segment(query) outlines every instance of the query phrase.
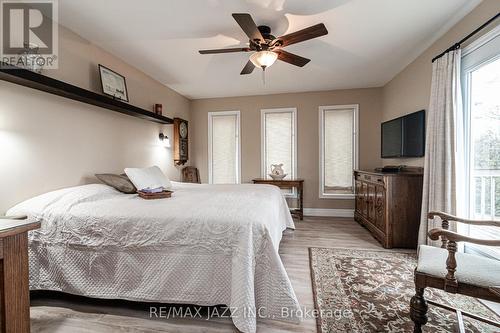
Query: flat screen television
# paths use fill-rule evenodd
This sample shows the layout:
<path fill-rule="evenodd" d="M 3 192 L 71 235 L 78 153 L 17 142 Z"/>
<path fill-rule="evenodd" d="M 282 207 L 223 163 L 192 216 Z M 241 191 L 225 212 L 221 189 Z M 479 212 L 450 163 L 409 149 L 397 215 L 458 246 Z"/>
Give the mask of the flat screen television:
<path fill-rule="evenodd" d="M 395 158 L 422 157 L 425 153 L 425 109 L 417 112 L 410 114 L 382 123 L 381 128 L 381 158 Z"/>

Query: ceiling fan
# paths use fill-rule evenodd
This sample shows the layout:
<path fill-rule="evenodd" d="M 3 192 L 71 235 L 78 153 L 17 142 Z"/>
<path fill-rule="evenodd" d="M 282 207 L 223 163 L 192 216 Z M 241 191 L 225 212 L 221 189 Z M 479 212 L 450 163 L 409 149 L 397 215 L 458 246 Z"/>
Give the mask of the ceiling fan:
<path fill-rule="evenodd" d="M 234 13 L 232 16 L 249 38 L 249 46 L 245 47 L 205 50 L 200 50 L 199 54 L 210 54 L 240 52 L 254 52 L 240 74 L 243 75 L 251 73 L 256 66 L 264 70 L 270 66 L 278 59 L 296 66 L 303 67 L 311 60 L 283 50 L 286 46 L 322 36 L 328 34 L 328 32 L 324 24 L 322 23 L 288 34 L 277 38 L 271 34 L 271 28 L 267 26 L 257 26 L 249 13 Z"/>

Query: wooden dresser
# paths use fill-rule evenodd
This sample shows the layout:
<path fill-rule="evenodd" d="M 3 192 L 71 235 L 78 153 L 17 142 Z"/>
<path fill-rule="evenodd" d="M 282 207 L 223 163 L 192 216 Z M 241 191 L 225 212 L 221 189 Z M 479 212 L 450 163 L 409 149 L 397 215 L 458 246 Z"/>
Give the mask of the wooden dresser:
<path fill-rule="evenodd" d="M 384 248 L 417 248 L 417 242 L 421 208 L 423 176 L 422 170 L 417 168 L 412 171 L 405 171 L 394 173 L 386 173 L 356 170 L 354 173 L 356 190 L 355 211 L 355 220 L 368 229 Z"/>

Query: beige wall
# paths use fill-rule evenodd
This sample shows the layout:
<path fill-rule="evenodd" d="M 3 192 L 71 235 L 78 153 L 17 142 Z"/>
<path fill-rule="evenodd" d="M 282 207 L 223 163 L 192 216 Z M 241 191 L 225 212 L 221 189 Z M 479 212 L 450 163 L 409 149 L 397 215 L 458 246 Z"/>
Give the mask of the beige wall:
<path fill-rule="evenodd" d="M 260 175 L 260 110 L 264 108 L 297 107 L 298 113 L 298 176 L 306 179 L 305 207 L 310 208 L 353 208 L 353 200 L 318 199 L 319 184 L 318 109 L 319 105 L 360 104 L 360 167 L 368 169 L 385 164 L 423 165 L 423 159 L 380 160 L 380 122 L 422 109 L 428 109 L 431 74 L 430 59 L 473 30 L 500 10 L 500 0 L 486 0 L 481 4 L 400 73 L 383 88 L 365 89 L 196 100 L 190 101 L 114 56 L 93 45 L 69 30 L 60 28 L 60 70 L 47 71 L 43 74 L 98 92 L 100 88 L 97 64 L 102 64 L 124 75 L 127 79 L 130 103 L 151 110 L 153 103 L 163 103 L 166 116 L 178 116 L 190 120 L 191 152 L 191 164 L 199 167 L 203 181 L 207 181 L 207 111 L 240 110 L 242 126 L 242 180 L 247 182 Z M 92 175 L 97 172 L 120 172 L 125 166 L 143 166 L 158 164 L 173 179 L 179 179 L 179 169 L 173 166 L 171 152 L 158 146 L 157 134 L 162 129 L 171 137 L 171 126 L 164 126 L 11 84 L 0 80 L 0 214 L 17 202 L 50 190 L 95 181 Z"/>
<path fill-rule="evenodd" d="M 279 108 L 292 107 L 297 108 L 298 156 L 298 177 L 305 179 L 305 191 L 304 204 L 306 208 L 327 208 L 348 209 L 353 208 L 353 200 L 319 199 L 319 106 L 347 104 L 360 104 L 359 127 L 360 131 L 359 144 L 360 151 L 359 162 L 361 168 L 373 168 L 380 165 L 380 138 L 379 129 L 381 116 L 382 98 L 381 89 L 354 89 L 348 90 L 287 94 L 193 100 L 191 106 L 191 121 L 190 125 L 193 143 L 191 153 L 191 164 L 198 167 L 203 182 L 208 182 L 208 146 L 207 142 L 208 122 L 208 112 L 217 111 L 241 110 L 241 141 L 242 151 L 241 156 L 242 182 L 249 182 L 253 178 L 261 176 L 261 153 L 260 110 L 270 108 Z"/>
<path fill-rule="evenodd" d="M 397 159 L 380 159 L 380 122 L 423 109 L 427 110 L 430 96 L 431 70 L 431 59 L 438 54 L 469 33 L 500 11 L 500 0 L 485 0 L 469 14 L 382 88 L 376 89 L 357 89 L 338 91 L 225 98 L 193 100 L 191 107 L 191 127 L 193 136 L 192 163 L 198 167 L 203 181 L 207 181 L 207 125 L 207 111 L 241 110 L 242 174 L 242 181 L 247 182 L 260 175 L 260 110 L 267 108 L 294 107 L 298 108 L 298 176 L 306 179 L 305 208 L 353 208 L 353 201 L 346 200 L 318 199 L 319 186 L 318 109 L 319 105 L 351 104 L 360 103 L 360 168 L 370 169 L 381 165 L 402 164 L 413 166 L 423 166 L 423 158 Z"/>
<path fill-rule="evenodd" d="M 97 181 L 92 174 L 104 172 L 121 172 L 125 167 L 159 165 L 173 179 L 179 179 L 179 170 L 173 166 L 172 151 L 159 147 L 158 134 L 163 128 L 170 137 L 172 126 L 164 126 L 97 107 L 0 81 L 0 214 L 16 203 L 35 195 L 59 188 Z M 100 84 L 97 66 L 100 63 L 126 76 L 131 104 L 150 110 L 154 103 L 162 103 L 167 117 L 179 116 L 189 120 L 189 100 L 168 88 L 112 55 L 93 45 L 67 29 L 60 28 L 60 70 L 47 70 L 42 73 L 88 89 L 100 92 Z"/>
<path fill-rule="evenodd" d="M 383 121 L 397 117 L 423 109 L 428 110 L 430 95 L 431 77 L 432 71 L 431 62 L 432 58 L 460 40 L 481 25 L 490 18 L 500 11 L 500 0 L 485 0 L 462 20 L 458 23 L 394 78 L 383 88 L 383 110 L 382 117 Z M 424 162 L 424 158 L 414 158 L 410 159 L 384 159 L 384 164 L 403 164 L 417 166 L 423 166 Z"/>

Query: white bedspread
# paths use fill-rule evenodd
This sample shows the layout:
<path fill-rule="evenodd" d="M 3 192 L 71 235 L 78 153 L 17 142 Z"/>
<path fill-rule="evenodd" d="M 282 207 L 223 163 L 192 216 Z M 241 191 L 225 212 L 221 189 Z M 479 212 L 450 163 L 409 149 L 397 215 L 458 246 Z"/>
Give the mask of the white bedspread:
<path fill-rule="evenodd" d="M 105 185 L 97 184 L 74 187 L 48 193 L 23 202 L 9 210 L 8 215 L 26 214 L 42 221 L 41 229 L 30 233 L 30 287 L 34 290 L 53 290 L 91 297 L 206 305 L 226 305 L 231 306 L 233 323 L 242 332 L 256 332 L 256 312 L 270 318 L 286 320 L 299 320 L 295 318 L 281 318 L 283 308 L 288 308 L 287 314 L 299 308 L 298 302 L 278 253 L 279 244 L 283 230 L 295 227 L 284 199 L 278 187 L 263 185 L 202 185 L 174 183 L 174 192 L 171 199 L 144 200 L 135 195 L 122 194 Z"/>

